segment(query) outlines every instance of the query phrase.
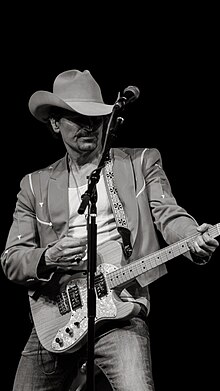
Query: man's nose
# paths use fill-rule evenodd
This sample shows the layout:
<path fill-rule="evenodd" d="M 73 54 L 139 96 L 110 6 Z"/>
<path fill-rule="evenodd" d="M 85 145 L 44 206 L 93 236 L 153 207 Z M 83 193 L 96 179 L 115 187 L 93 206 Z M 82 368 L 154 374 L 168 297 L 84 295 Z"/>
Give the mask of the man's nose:
<path fill-rule="evenodd" d="M 93 120 L 89 120 L 85 123 L 85 127 L 88 132 L 90 132 L 94 131 L 96 127 L 95 125 L 96 125 L 94 121 Z"/>
<path fill-rule="evenodd" d="M 92 132 L 93 130 L 93 124 L 88 124 L 84 126 L 86 127 L 85 128 L 87 132 Z"/>

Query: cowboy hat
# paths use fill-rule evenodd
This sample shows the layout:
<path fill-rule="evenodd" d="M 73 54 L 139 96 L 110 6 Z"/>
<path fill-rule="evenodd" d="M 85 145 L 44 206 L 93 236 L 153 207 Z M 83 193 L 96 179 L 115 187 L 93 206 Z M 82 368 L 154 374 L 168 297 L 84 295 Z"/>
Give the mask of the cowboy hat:
<path fill-rule="evenodd" d="M 98 116 L 110 114 L 112 112 L 113 106 L 104 103 L 99 85 L 97 83 L 88 70 L 81 71 L 77 70 L 68 70 L 58 75 L 55 80 L 53 86 L 53 93 L 45 91 L 37 91 L 30 97 L 28 105 L 30 111 L 34 117 L 43 122 L 47 122 L 51 112 L 51 108 L 55 106 L 61 108 L 80 113 L 80 114 L 90 116 Z"/>

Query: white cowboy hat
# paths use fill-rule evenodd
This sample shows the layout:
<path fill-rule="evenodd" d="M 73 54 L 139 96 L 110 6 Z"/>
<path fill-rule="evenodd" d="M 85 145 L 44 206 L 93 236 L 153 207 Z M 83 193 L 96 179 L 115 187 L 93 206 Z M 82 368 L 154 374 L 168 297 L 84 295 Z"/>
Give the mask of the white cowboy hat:
<path fill-rule="evenodd" d="M 68 70 L 58 75 L 55 80 L 53 86 L 53 93 L 45 91 L 37 91 L 31 96 L 28 105 L 30 111 L 34 117 L 43 122 L 47 122 L 51 111 L 51 107 L 54 106 L 77 112 L 83 115 L 92 116 L 98 116 L 110 114 L 112 112 L 113 106 L 104 103 L 99 85 L 97 83 L 88 70 L 81 71 L 77 70 Z"/>

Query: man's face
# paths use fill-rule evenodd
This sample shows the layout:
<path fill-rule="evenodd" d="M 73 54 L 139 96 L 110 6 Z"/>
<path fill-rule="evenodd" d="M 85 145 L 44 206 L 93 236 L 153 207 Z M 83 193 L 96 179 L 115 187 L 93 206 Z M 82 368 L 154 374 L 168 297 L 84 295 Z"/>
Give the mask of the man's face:
<path fill-rule="evenodd" d="M 101 150 L 102 133 L 103 129 L 103 116 L 86 116 L 75 113 L 71 114 L 65 114 L 65 116 L 62 116 L 58 122 L 59 126 L 59 130 L 61 134 L 63 141 L 68 151 L 70 150 L 75 151 L 79 153 L 88 153 Z"/>

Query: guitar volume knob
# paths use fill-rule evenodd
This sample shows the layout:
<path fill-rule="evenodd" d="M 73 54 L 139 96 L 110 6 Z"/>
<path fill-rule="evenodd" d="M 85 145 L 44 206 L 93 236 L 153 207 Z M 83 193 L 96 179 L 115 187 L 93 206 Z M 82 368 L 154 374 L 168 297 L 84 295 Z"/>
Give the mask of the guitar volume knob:
<path fill-rule="evenodd" d="M 55 342 L 59 344 L 61 346 L 63 346 L 63 339 L 58 337 L 55 339 Z"/>
<path fill-rule="evenodd" d="M 73 329 L 69 327 L 68 327 L 65 329 L 66 333 L 68 333 L 72 338 L 73 334 Z"/>

